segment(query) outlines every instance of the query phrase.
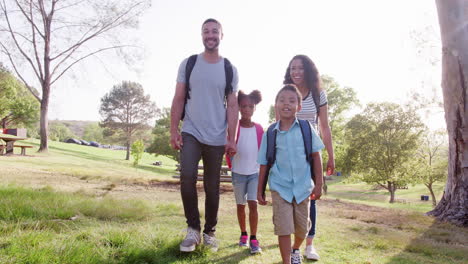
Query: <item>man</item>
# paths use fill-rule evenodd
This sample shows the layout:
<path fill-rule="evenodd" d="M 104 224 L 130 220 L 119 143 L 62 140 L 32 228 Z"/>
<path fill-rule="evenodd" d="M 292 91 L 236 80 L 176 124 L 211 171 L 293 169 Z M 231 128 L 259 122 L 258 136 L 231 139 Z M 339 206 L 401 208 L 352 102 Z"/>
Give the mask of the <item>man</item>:
<path fill-rule="evenodd" d="M 188 59 L 183 60 L 179 68 L 175 94 L 173 99 L 171 111 L 171 146 L 176 149 L 180 149 L 181 165 L 181 194 L 188 227 L 186 236 L 180 245 L 180 251 L 187 252 L 192 252 L 201 241 L 201 229 L 196 186 L 198 170 L 198 163 L 202 158 L 204 169 L 203 182 L 206 195 L 205 208 L 205 223 L 203 233 L 203 243 L 214 251 L 218 249 L 215 233 L 219 203 L 220 170 L 224 153 L 231 155 L 236 153 L 235 135 L 238 119 L 237 90 L 238 79 L 236 67 L 232 67 L 232 88 L 229 92 L 225 92 L 227 84 L 225 66 L 226 60 L 219 55 L 218 47 L 223 37 L 222 26 L 216 19 L 207 19 L 202 25 L 202 37 L 204 48 L 204 52 L 198 55 L 190 75 L 189 84 L 186 83 L 186 67 Z M 185 114 L 183 119 L 182 132 L 179 131 L 179 126 L 184 110 Z M 189 98 L 185 103 L 187 90 Z"/>

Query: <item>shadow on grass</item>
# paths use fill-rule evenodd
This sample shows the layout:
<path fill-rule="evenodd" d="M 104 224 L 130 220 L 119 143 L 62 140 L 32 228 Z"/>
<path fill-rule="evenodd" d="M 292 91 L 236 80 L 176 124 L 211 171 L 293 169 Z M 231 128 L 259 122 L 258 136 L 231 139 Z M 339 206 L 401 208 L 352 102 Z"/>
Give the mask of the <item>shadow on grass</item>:
<path fill-rule="evenodd" d="M 241 262 L 243 260 L 252 257 L 254 257 L 254 255 L 250 254 L 250 252 L 248 248 L 239 248 L 238 244 L 233 244 L 227 247 L 230 248 L 234 248 L 239 249 L 238 252 L 233 253 L 229 255 L 224 256 L 215 259 L 216 263 L 232 263 L 232 264 Z M 279 255 L 279 252 L 278 245 L 274 244 L 272 245 L 262 245 L 262 249 L 264 250 L 273 249 L 277 249 Z"/>
<path fill-rule="evenodd" d="M 449 223 L 435 222 L 421 235 L 415 238 L 400 252 L 389 260 L 386 264 L 408 264 L 431 263 L 448 263 L 461 264 L 468 263 L 468 229 L 466 228 L 458 227 Z"/>

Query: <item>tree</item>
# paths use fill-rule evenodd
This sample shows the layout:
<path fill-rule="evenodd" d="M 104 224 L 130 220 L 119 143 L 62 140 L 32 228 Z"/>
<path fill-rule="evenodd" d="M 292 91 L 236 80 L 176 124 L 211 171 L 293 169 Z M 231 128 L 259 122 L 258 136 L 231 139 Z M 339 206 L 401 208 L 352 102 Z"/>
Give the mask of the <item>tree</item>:
<path fill-rule="evenodd" d="M 140 160 L 141 160 L 144 150 L 144 146 L 143 139 L 142 141 L 141 139 L 134 142 L 131 147 L 131 152 L 134 159 L 133 165 L 136 166 L 138 165 Z"/>
<path fill-rule="evenodd" d="M 93 141 L 101 143 L 105 142 L 104 141 L 104 133 L 103 135 L 104 129 L 97 123 L 92 123 L 85 126 L 84 130 L 83 139 L 87 141 Z"/>
<path fill-rule="evenodd" d="M 442 43 L 442 87 L 444 98 L 444 105 L 445 115 L 449 140 L 449 156 L 448 177 L 443 196 L 441 200 L 434 210 L 427 214 L 437 217 L 440 220 L 447 221 L 464 226 L 468 226 L 468 95 L 468 32 L 466 29 L 466 21 L 468 21 L 468 2 L 464 0 L 436 0 L 439 20 Z"/>
<path fill-rule="evenodd" d="M 419 139 L 423 125 L 414 109 L 406 109 L 396 104 L 390 103 L 368 104 L 362 113 L 355 116 L 347 123 L 345 136 L 349 146 L 346 157 L 347 164 L 349 171 L 355 173 L 354 177 L 370 184 L 376 184 L 387 190 L 390 194 L 390 203 L 394 203 L 395 193 L 398 188 L 405 186 L 412 181 L 414 174 L 413 168 L 414 155 L 417 149 Z"/>
<path fill-rule="evenodd" d="M 154 134 L 153 142 L 147 151 L 156 155 L 166 155 L 180 163 L 179 151 L 174 149 L 170 145 L 170 108 L 163 108 L 160 116 L 158 120 L 156 120 L 155 126 L 152 133 Z"/>
<path fill-rule="evenodd" d="M 268 112 L 269 118 L 269 123 L 271 124 L 275 122 L 276 121 L 275 110 L 275 106 L 273 105 L 271 105 Z"/>
<path fill-rule="evenodd" d="M 65 142 L 67 139 L 76 137 L 70 129 L 70 128 L 63 124 L 64 123 L 55 122 L 49 125 L 50 133 L 49 138 L 54 141 L 58 141 Z"/>
<path fill-rule="evenodd" d="M 139 84 L 134 82 L 124 81 L 122 83 L 114 86 L 110 92 L 105 95 L 101 100 L 100 113 L 103 119 L 100 126 L 116 130 L 121 130 L 125 137 L 127 151 L 126 154 L 126 160 L 129 160 L 130 154 L 130 148 L 134 134 L 138 131 L 147 128 L 147 122 L 153 118 L 157 112 L 156 104 L 150 100 L 150 95 L 144 95 L 143 87 Z"/>
<path fill-rule="evenodd" d="M 139 14 L 148 7 L 147 0 L 96 1 L 74 0 L 52 0 L 48 1 L 38 0 L 0 0 L 0 51 L 9 62 L 17 75 L 40 103 L 40 152 L 46 152 L 48 148 L 48 111 L 51 87 L 75 65 L 88 58 L 109 50 L 115 50 L 122 54 L 124 48 L 130 46 L 122 44 L 121 39 L 126 34 L 120 34 L 122 29 L 130 29 L 136 27 Z M 33 83 L 38 84 L 41 88 L 41 94 L 34 94 Z"/>
<path fill-rule="evenodd" d="M 417 179 L 427 187 L 430 192 L 434 206 L 438 205 L 433 189 L 433 184 L 438 181 L 442 181 L 446 180 L 448 159 L 445 138 L 447 134 L 442 131 L 430 131 L 426 130 L 422 138 L 417 154 L 418 160 L 418 167 Z"/>
<path fill-rule="evenodd" d="M 27 90 L 21 82 L 19 81 L 8 71 L 0 63 L 0 124 L 2 128 L 6 128 L 11 125 L 21 126 L 19 125 L 29 126 L 38 121 L 39 115 L 39 105 L 32 95 Z"/>
<path fill-rule="evenodd" d="M 355 90 L 350 87 L 343 87 L 331 77 L 323 74 L 321 77 L 323 88 L 327 91 L 329 123 L 334 144 L 335 166 L 336 168 L 341 170 L 345 166 L 344 162 L 345 160 L 346 150 L 348 146 L 345 141 L 344 134 L 346 124 L 349 119 L 347 115 L 351 109 L 360 105 Z M 327 155 L 327 151 L 322 151 L 324 166 L 326 169 Z"/>

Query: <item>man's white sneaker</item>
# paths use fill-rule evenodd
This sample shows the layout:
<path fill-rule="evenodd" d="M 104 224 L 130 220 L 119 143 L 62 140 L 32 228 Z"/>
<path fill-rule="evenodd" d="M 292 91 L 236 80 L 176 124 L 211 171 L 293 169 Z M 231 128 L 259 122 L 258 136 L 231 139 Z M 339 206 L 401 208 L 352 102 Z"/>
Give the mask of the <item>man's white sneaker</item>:
<path fill-rule="evenodd" d="M 320 257 L 316 251 L 316 250 L 313 245 L 309 245 L 311 246 L 306 246 L 306 254 L 305 254 L 307 259 L 310 260 L 319 260 Z"/>
<path fill-rule="evenodd" d="M 204 245 L 211 249 L 211 251 L 216 252 L 218 249 L 218 242 L 216 238 L 214 233 L 212 232 L 208 233 L 210 234 L 203 233 L 203 240 Z"/>
<path fill-rule="evenodd" d="M 190 227 L 187 227 L 187 233 L 185 239 L 181 242 L 180 247 L 180 251 L 185 252 L 190 252 L 194 251 L 197 245 L 200 244 L 201 239 L 200 232 L 197 230 Z"/>

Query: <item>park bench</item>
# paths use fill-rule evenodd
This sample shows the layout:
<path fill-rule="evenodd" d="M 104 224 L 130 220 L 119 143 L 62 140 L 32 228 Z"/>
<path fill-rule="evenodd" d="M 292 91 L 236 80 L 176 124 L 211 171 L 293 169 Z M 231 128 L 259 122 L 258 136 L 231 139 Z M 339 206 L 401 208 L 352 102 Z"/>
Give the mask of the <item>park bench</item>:
<path fill-rule="evenodd" d="M 222 166 L 221 168 L 220 177 L 220 181 L 223 182 L 232 182 L 232 177 L 227 173 L 230 171 L 229 167 L 225 166 Z M 199 171 L 197 176 L 197 180 L 199 181 L 203 181 L 203 166 L 201 165 L 198 166 Z M 177 175 L 174 175 L 173 178 L 181 179 L 180 178 L 180 164 L 176 164 L 176 169 Z"/>
<path fill-rule="evenodd" d="M 14 147 L 21 148 L 21 155 L 24 156 L 26 155 L 26 149 L 29 148 L 33 148 L 33 146 L 21 145 L 14 145 Z M 4 155 L 4 151 L 6 150 L 6 146 L 4 145 L 0 145 L 0 155 Z"/>
<path fill-rule="evenodd" d="M 26 149 L 29 148 L 33 148 L 33 146 L 23 145 L 16 145 L 15 143 L 14 147 L 21 148 L 21 155 L 24 156 L 26 155 Z"/>

